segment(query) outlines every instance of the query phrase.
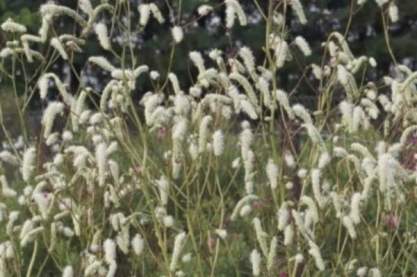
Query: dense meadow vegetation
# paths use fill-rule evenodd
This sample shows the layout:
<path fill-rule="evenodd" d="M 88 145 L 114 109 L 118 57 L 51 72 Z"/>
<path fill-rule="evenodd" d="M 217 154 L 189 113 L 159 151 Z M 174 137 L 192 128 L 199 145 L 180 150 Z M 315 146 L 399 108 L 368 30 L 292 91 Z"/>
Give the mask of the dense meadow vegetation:
<path fill-rule="evenodd" d="M 393 0 L 351 0 L 344 27 L 332 30 L 318 43 L 294 32 L 310 22 L 303 0 L 254 0 L 250 11 L 237 0 L 201 1 L 189 21 L 184 19 L 182 1 L 141 1 L 117 0 L 101 1 L 79 0 L 75 5 L 53 2 L 38 4 L 39 28 L 7 17 L 1 24 L 0 75 L 7 96 L 0 95 L 0 214 L 0 276 L 286 276 L 417 276 L 416 242 L 417 230 L 417 71 L 397 57 L 390 34 L 406 12 Z M 362 9 L 371 10 L 380 16 L 383 60 L 350 47 L 350 28 L 355 25 L 355 17 Z M 193 31 L 194 24 L 213 15 L 226 34 L 205 49 L 192 49 L 193 36 L 205 30 Z M 168 36 L 153 39 L 168 50 L 146 55 L 136 48 L 139 35 L 159 26 Z M 256 33 L 256 45 L 248 46 L 239 36 L 248 25 L 261 26 Z M 312 96 L 306 104 L 297 101 L 307 88 Z M 43 110 L 38 118 L 31 113 L 33 106 Z M 223 42 L 234 47 L 216 47 Z"/>

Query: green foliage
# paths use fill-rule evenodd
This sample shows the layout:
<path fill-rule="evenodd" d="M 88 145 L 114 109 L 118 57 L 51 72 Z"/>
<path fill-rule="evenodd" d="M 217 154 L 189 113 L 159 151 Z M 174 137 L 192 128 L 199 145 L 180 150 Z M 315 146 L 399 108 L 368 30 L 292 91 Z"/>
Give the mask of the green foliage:
<path fill-rule="evenodd" d="M 179 268 L 188 276 L 252 276 L 251 252 L 262 249 L 261 276 L 271 277 L 285 273 L 291 276 L 354 276 L 359 266 L 378 268 L 384 276 L 411 276 L 416 270 L 416 175 L 413 164 L 417 143 L 406 130 L 416 130 L 414 79 L 417 75 L 403 66 L 404 76 L 391 76 L 383 66 L 373 65 L 371 55 L 389 66 L 391 61 L 380 21 L 381 10 L 372 3 L 349 13 L 348 1 L 318 1 L 319 7 L 333 9 L 329 15 L 309 13 L 308 18 L 325 26 L 299 26 L 290 11 L 282 24 L 274 21 L 272 15 L 267 21 L 226 29 L 220 23 L 216 31 L 208 32 L 203 23 L 192 28 L 194 8 L 207 1 L 166 1 L 163 11 L 174 8 L 179 17 L 166 24 L 149 23 L 144 29 L 139 27 L 128 3 L 117 0 L 114 13 L 106 13 L 93 20 L 107 23 L 112 33 L 112 48 L 100 46 L 94 32 L 83 37 L 83 29 L 66 16 L 51 23 L 47 41 L 35 45 L 45 60 L 30 63 L 21 48 L 7 48 L 1 65 L 12 87 L 11 100 L 0 102 L 1 114 L 0 126 L 6 140 L 1 145 L 0 174 L 10 181 L 10 187 L 3 181 L 0 187 L 0 246 L 16 252 L 8 257 L 0 253 L 0 269 L 6 276 L 4 265 L 17 276 L 59 276 L 65 266 L 73 266 L 76 276 L 84 276 L 87 268 L 98 263 L 101 272 L 90 275 L 104 275 L 117 263 L 117 276 L 179 276 Z M 84 73 L 98 67 L 89 58 L 94 55 L 107 57 L 111 68 L 95 79 L 103 88 L 111 78 L 108 95 L 84 82 Z M 1 15 L 37 27 L 39 19 L 31 4 L 21 9 L 22 1 L 17 1 Z M 398 56 L 412 55 L 413 33 L 400 33 L 392 46 Z M 28 104 L 40 97 L 43 118 L 35 118 L 40 128 L 27 128 Z M 304 57 L 293 40 L 299 33 L 309 39 L 316 53 L 314 57 Z M 51 73 L 59 71 L 64 63 L 78 82 L 74 87 L 57 85 L 62 78 Z M 75 39 L 62 47 L 50 43 L 50 39 L 68 33 L 87 41 L 87 46 Z M 200 51 L 206 67 L 199 76 L 188 56 L 194 50 Z M 187 34 L 181 43 L 174 44 L 170 29 L 174 23 L 181 25 Z M 307 89 L 315 93 L 308 110 L 298 103 L 298 94 L 305 94 Z M 342 35 L 331 40 L 336 50 L 329 58 L 328 31 L 346 32 L 348 45 Z M 152 73 L 135 76 L 135 69 L 138 64 L 160 72 L 160 78 L 152 78 Z M 366 37 L 366 44 L 360 45 L 363 26 L 374 28 L 379 36 Z M 289 45 L 285 67 L 277 68 L 284 40 Z M 175 81 L 165 79 L 168 72 L 178 75 L 181 89 L 174 92 Z M 215 62 L 206 55 L 213 47 L 224 51 Z M 131 238 L 143 238 L 143 252 L 134 250 Z M 384 78 L 376 81 L 368 77 L 377 70 L 384 72 Z M 174 242 L 181 234 L 187 234 L 184 246 Z M 266 249 L 275 238 L 279 245 L 268 253 Z M 116 249 L 106 249 L 105 242 L 114 240 Z M 191 85 L 202 90 L 203 94 L 189 93 Z M 13 47 L 14 34 L 7 34 L 8 46 Z M 24 230 L 25 223 L 36 223 L 36 229 Z M 327 26 L 332 17 L 339 19 L 339 24 Z M 138 105 L 138 94 L 150 90 Z M 319 73 L 310 75 L 313 60 Z M 11 220 L 11 211 L 20 211 L 15 221 Z M 139 45 L 124 42 L 134 36 Z M 81 53 L 72 52 L 71 44 L 79 47 Z M 241 1 L 248 10 L 253 1 Z M 232 76 L 237 74 L 246 82 L 238 82 Z M 285 9 L 279 2 L 275 2 L 277 11 Z M 189 252 L 192 256 L 188 262 L 182 259 Z M 220 142 L 216 141 L 218 132 L 224 134 Z M 18 135 L 9 132 L 16 124 Z M 272 48 L 268 43 L 271 37 L 276 40 Z M 47 136 L 44 129 L 50 129 L 54 132 Z M 345 219 L 358 221 L 347 225 Z M 304 257 L 295 263 L 295 255 Z M 177 267 L 170 265 L 178 257 Z M 216 12 L 222 17 L 223 6 Z M 350 14 L 358 18 L 351 23 Z M 120 32 L 122 43 L 116 43 Z M 354 56 L 347 50 L 352 45 Z"/>
<path fill-rule="evenodd" d="M 39 27 L 40 19 L 37 8 L 40 6 L 36 3 L 39 1 L 30 1 L 30 3 L 27 1 L 23 1 L 17 0 L 10 3 L 5 0 L 0 0 L 0 19 L 1 23 L 11 16 L 15 21 L 27 26 L 30 30 L 35 30 Z"/>

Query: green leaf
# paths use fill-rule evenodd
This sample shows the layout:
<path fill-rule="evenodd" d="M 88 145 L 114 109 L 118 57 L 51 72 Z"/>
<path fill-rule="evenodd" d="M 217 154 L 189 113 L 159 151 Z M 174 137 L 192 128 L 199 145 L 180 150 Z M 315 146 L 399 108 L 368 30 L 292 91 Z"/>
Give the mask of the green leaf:
<path fill-rule="evenodd" d="M 22 8 L 24 9 L 20 10 L 19 18 L 18 19 L 20 23 L 26 26 L 30 26 L 33 22 L 33 16 L 31 11 L 27 8 Z"/>

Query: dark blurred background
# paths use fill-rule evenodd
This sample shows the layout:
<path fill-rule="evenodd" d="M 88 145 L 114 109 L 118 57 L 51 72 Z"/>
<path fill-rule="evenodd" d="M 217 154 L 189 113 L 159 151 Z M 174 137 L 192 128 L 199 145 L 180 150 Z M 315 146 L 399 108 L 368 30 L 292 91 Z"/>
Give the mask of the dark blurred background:
<path fill-rule="evenodd" d="M 163 77 L 167 70 L 169 55 L 172 44 L 170 29 L 174 21 L 184 27 L 186 33 L 185 40 L 176 50 L 172 71 L 176 72 L 184 86 L 192 81 L 193 70 L 188 60 L 189 51 L 194 50 L 207 51 L 214 48 L 219 48 L 229 55 L 234 55 L 240 46 L 247 45 L 251 47 L 259 59 L 263 58 L 262 48 L 265 38 L 265 26 L 253 0 L 240 0 L 250 20 L 247 27 L 236 27 L 229 31 L 224 27 L 224 8 L 221 0 L 206 1 L 202 0 L 182 0 L 181 17 L 177 14 L 179 0 L 153 0 L 161 9 L 167 21 L 162 26 L 153 20 L 143 31 L 139 28 L 137 7 L 141 0 L 129 0 L 132 8 L 133 36 L 130 37 L 130 43 L 139 56 L 138 64 L 148 64 L 150 68 L 160 71 Z M 371 72 L 369 78 L 376 78 L 390 69 L 391 59 L 386 47 L 382 25 L 381 9 L 377 6 L 374 0 L 369 0 L 361 7 L 356 6 L 356 1 L 340 0 L 302 0 L 309 21 L 307 25 L 300 25 L 295 17 L 289 11 L 288 20 L 290 28 L 289 41 L 297 35 L 303 35 L 310 43 L 315 54 L 307 59 L 301 56 L 281 70 L 279 78 L 284 89 L 290 89 L 298 79 L 306 64 L 313 62 L 319 63 L 322 52 L 320 45 L 333 30 L 344 33 L 349 19 L 350 11 L 353 11 L 353 19 L 347 36 L 355 56 L 365 55 L 375 57 L 379 64 L 378 71 Z M 396 0 L 400 13 L 400 20 L 396 23 L 391 23 L 389 29 L 393 51 L 398 62 L 405 64 L 415 70 L 417 66 L 417 0 Z M 36 0 L 0 0 L 0 22 L 10 17 L 29 27 L 31 33 L 37 32 L 40 22 L 38 10 L 41 4 L 47 2 Z M 110 55 L 100 49 L 94 34 L 91 34 L 83 53 L 77 56 L 75 67 L 82 72 L 83 82 L 99 91 L 105 86 L 109 75 L 85 63 L 88 55 L 103 55 L 111 59 Z M 62 18 L 54 24 L 60 32 L 72 32 L 74 25 L 72 19 Z M 214 12 L 202 18 L 198 18 L 197 9 L 202 4 L 208 4 L 217 7 Z M 113 39 L 115 49 L 129 42 L 121 30 Z M 69 72 L 64 61 L 60 60 L 54 65 L 54 70 L 62 75 Z M 137 88 L 140 94 L 150 89 L 149 81 L 139 81 Z M 56 3 L 76 8 L 77 0 L 57 0 Z M 269 1 L 257 0 L 265 12 Z M 0 46 L 4 46 L 6 38 L 0 34 Z M 299 93 L 308 95 L 311 91 L 307 88 Z M 109 16 L 103 15 L 100 20 L 107 21 Z M 73 80 L 72 85 L 75 89 L 79 84 Z M 3 87 L 7 86 L 7 81 L 3 78 Z M 95 5 L 104 1 L 91 1 Z"/>

